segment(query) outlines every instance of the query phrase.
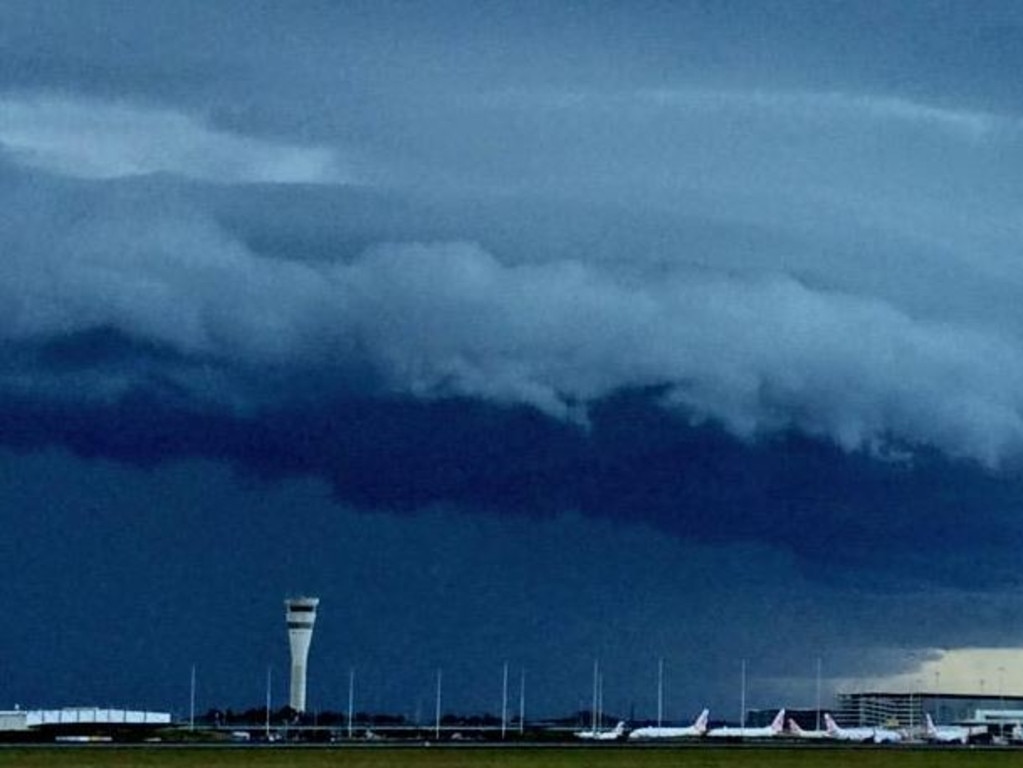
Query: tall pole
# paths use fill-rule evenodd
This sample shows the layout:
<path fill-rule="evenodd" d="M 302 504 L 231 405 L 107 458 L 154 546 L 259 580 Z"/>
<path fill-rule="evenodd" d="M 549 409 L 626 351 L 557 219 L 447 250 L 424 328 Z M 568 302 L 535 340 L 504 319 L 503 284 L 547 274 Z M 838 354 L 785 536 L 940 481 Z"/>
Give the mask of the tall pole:
<path fill-rule="evenodd" d="M 508 685 L 508 662 L 506 661 L 503 666 L 502 708 L 502 715 L 501 736 L 502 740 L 505 739 L 507 724 L 507 707 Z"/>
<path fill-rule="evenodd" d="M 355 672 L 354 667 L 351 667 L 349 677 L 348 702 L 347 731 L 349 740 L 353 737 L 354 698 L 354 684 Z"/>
<path fill-rule="evenodd" d="M 659 659 L 658 672 L 658 699 L 657 720 L 657 724 L 659 728 L 662 726 L 663 718 L 663 694 L 664 672 L 664 659 L 663 657 Z"/>
<path fill-rule="evenodd" d="M 190 686 L 190 705 L 189 728 L 190 731 L 194 730 L 195 708 L 196 682 L 196 667 L 194 663 L 191 667 Z"/>
<path fill-rule="evenodd" d="M 913 688 L 909 688 L 909 736 L 912 737 L 916 735 L 914 731 L 913 702 Z"/>
<path fill-rule="evenodd" d="M 746 659 L 744 658 L 741 663 L 741 702 L 740 723 L 740 727 L 744 732 L 745 726 L 746 698 Z"/>
<path fill-rule="evenodd" d="M 519 707 L 519 734 L 522 735 L 524 731 L 525 713 L 525 670 L 523 666 L 520 676 Z"/>
<path fill-rule="evenodd" d="M 272 666 L 268 665 L 267 669 L 266 688 L 265 715 L 265 736 L 268 743 L 270 739 L 271 700 L 272 684 Z"/>
<path fill-rule="evenodd" d="M 918 720 L 922 726 L 924 718 L 924 713 L 923 709 L 925 696 L 922 678 L 916 678 L 915 683 L 916 683 L 917 697 L 916 704 L 913 711 L 914 720 Z M 920 709 L 920 718 L 915 718 L 915 710 Z"/>
<path fill-rule="evenodd" d="M 816 730 L 820 732 L 821 708 L 821 681 L 822 661 L 821 657 L 818 657 L 816 667 Z"/>
<path fill-rule="evenodd" d="M 591 726 L 594 736 L 597 732 L 598 689 L 599 669 L 599 659 L 595 659 L 593 671 L 593 692 L 591 712 Z"/>
<path fill-rule="evenodd" d="M 438 667 L 436 679 L 436 696 L 435 719 L 435 739 L 439 740 L 440 736 L 442 689 L 442 670 Z"/>

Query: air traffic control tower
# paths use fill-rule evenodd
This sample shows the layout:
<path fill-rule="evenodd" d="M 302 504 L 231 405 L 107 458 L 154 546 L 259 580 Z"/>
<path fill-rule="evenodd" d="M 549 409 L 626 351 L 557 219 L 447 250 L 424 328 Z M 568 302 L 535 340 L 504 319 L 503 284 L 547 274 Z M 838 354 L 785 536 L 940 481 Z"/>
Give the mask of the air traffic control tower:
<path fill-rule="evenodd" d="M 307 662 L 319 598 L 315 597 L 298 597 L 285 599 L 286 615 L 291 656 L 290 707 L 298 712 L 305 712 L 306 705 Z"/>

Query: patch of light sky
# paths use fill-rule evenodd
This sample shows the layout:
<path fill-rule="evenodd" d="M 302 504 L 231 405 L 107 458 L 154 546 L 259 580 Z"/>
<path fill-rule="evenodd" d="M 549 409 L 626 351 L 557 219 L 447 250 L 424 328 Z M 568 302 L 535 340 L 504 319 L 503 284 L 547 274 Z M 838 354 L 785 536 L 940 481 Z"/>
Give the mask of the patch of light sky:
<path fill-rule="evenodd" d="M 928 658 L 904 672 L 891 676 L 844 678 L 834 681 L 838 691 L 865 691 L 918 692 L 969 695 L 973 694 L 1018 696 L 1023 694 L 1023 648 L 999 648 L 966 647 L 933 650 L 934 658 Z M 922 655 L 919 651 L 913 651 L 913 657 Z"/>

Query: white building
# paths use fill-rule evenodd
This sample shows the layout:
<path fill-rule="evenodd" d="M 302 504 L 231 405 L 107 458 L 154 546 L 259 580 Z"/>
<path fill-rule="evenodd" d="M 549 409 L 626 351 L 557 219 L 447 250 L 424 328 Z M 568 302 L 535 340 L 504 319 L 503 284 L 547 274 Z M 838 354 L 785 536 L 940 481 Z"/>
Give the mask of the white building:
<path fill-rule="evenodd" d="M 319 601 L 318 597 L 297 597 L 285 600 L 286 616 L 291 656 L 291 678 L 289 703 L 291 708 L 298 712 L 304 712 L 306 707 L 307 668 L 308 656 Z"/>
<path fill-rule="evenodd" d="M 21 710 L 0 711 L 0 731 L 24 731 L 46 729 L 60 730 L 69 728 L 78 730 L 95 726 L 102 729 L 107 729 L 123 727 L 168 726 L 172 723 L 170 713 L 162 712 L 91 707 L 69 707 L 57 709 Z"/>

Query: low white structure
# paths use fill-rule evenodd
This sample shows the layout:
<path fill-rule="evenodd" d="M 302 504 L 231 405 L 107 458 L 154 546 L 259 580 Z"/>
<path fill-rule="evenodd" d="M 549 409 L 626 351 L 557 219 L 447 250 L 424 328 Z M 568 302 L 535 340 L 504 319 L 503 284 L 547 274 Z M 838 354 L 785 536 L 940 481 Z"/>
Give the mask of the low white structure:
<path fill-rule="evenodd" d="M 28 726 L 84 724 L 121 725 L 169 725 L 171 721 L 171 714 L 163 712 L 159 712 L 91 707 L 70 707 L 58 709 L 28 711 Z"/>
<path fill-rule="evenodd" d="M 16 710 L 0 712 L 0 731 L 24 730 L 52 726 L 120 726 L 171 725 L 171 713 L 161 712 L 91 707 L 67 707 L 69 708 L 38 710 Z"/>
<path fill-rule="evenodd" d="M 12 710 L 10 711 L 0 711 L 0 731 L 28 731 L 27 712 L 18 710 Z"/>

